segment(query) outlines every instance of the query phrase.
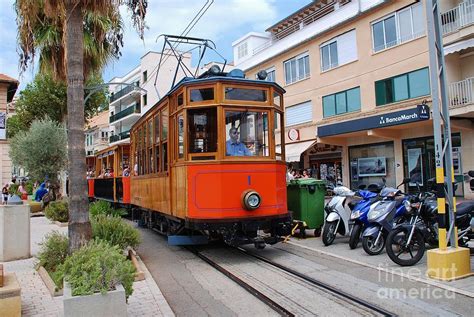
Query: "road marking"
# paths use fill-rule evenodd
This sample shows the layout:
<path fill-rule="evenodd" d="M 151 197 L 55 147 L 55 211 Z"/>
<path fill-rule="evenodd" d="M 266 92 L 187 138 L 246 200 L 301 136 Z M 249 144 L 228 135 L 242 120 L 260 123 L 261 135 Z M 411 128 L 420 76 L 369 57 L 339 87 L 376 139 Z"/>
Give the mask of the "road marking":
<path fill-rule="evenodd" d="M 435 281 L 430 280 L 412 276 L 402 272 L 395 271 L 388 269 L 376 266 L 356 260 L 338 255 L 299 244 L 291 241 L 287 241 L 286 243 L 305 249 L 313 251 L 322 254 L 333 257 L 356 264 L 366 267 L 392 274 L 397 275 L 410 280 L 423 283 L 434 286 L 456 293 L 469 297 L 474 298 L 474 292 L 463 290 L 453 287 L 442 284 Z"/>

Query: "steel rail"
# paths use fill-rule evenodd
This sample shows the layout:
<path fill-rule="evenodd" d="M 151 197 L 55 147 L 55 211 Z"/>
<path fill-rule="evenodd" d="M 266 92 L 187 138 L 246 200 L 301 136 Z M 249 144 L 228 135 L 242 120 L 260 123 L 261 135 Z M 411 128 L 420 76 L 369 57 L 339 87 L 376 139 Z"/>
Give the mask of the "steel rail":
<path fill-rule="evenodd" d="M 193 248 L 187 247 L 187 249 L 204 261 L 209 264 L 213 267 L 236 283 L 271 308 L 282 316 L 294 317 L 295 315 L 291 312 L 286 309 L 247 283 L 221 266 L 211 259 L 200 252 Z"/>
<path fill-rule="evenodd" d="M 292 269 L 284 266 L 278 263 L 272 261 L 266 258 L 248 251 L 239 247 L 235 248 L 242 253 L 255 258 L 259 260 L 275 267 L 285 272 L 298 277 L 301 279 L 319 287 L 329 291 L 339 296 L 349 300 L 380 314 L 384 316 L 398 316 L 394 313 L 386 310 L 376 305 L 370 303 L 362 299 L 356 297 L 350 294 L 336 288 L 330 285 L 303 274 Z"/>

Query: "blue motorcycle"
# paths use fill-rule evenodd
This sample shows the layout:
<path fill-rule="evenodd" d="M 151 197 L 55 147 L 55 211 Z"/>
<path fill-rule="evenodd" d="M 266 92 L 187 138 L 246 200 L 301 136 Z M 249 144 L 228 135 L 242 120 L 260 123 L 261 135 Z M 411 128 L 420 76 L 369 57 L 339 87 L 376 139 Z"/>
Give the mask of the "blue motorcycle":
<path fill-rule="evenodd" d="M 409 198 L 397 188 L 410 180 L 405 180 L 396 188 L 391 188 L 387 187 L 382 190 L 380 194 L 382 200 L 378 201 L 371 205 L 367 217 L 369 224 L 364 231 L 362 235 L 362 244 L 364 251 L 370 255 L 376 255 L 381 253 L 385 246 L 385 242 L 388 234 L 392 229 L 395 222 L 397 224 L 405 221 L 406 208 L 403 202 Z"/>
<path fill-rule="evenodd" d="M 349 223 L 352 228 L 350 237 L 349 241 L 349 245 L 351 249 L 355 249 L 360 241 L 361 233 L 365 227 L 369 225 L 367 217 L 371 205 L 380 199 L 378 193 L 367 190 L 359 190 L 357 195 L 362 198 L 352 210 L 350 219 Z"/>

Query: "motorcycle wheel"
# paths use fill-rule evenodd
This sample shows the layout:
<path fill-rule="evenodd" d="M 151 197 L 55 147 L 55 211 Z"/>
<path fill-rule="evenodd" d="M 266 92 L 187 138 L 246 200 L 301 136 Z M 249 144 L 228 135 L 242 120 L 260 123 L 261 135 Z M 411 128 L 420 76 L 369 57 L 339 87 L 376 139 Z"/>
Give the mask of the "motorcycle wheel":
<path fill-rule="evenodd" d="M 411 240 L 410 245 L 407 245 L 407 241 L 411 231 L 407 228 L 399 227 L 391 231 L 388 236 L 386 246 L 386 251 L 391 260 L 396 263 L 402 266 L 411 266 L 415 264 L 420 261 L 424 254 L 425 250 L 425 244 L 424 239 L 422 233 L 417 230 L 414 233 Z"/>
<path fill-rule="evenodd" d="M 379 240 L 376 246 L 375 244 L 376 240 L 377 239 L 371 236 L 365 237 L 362 238 L 362 245 L 365 252 L 370 255 L 376 255 L 380 254 L 383 250 L 385 245 L 385 236 L 386 235 L 382 234 L 379 239 Z"/>
<path fill-rule="evenodd" d="M 324 225 L 323 229 L 322 240 L 325 246 L 328 246 L 333 243 L 334 240 L 336 235 L 336 228 L 337 222 L 335 221 L 331 221 L 333 222 L 326 222 Z"/>
<path fill-rule="evenodd" d="M 357 246 L 359 242 L 362 229 L 362 225 L 358 223 L 355 223 L 350 236 L 349 243 L 350 249 L 355 249 Z"/>

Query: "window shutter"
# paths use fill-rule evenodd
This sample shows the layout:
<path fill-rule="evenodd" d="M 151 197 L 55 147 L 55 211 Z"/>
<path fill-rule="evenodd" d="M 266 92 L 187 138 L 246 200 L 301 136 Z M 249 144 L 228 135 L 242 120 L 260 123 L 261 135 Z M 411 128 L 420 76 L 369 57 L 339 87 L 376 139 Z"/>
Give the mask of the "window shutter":
<path fill-rule="evenodd" d="M 304 103 L 293 106 L 287 107 L 285 112 L 286 114 L 286 126 L 290 126 L 307 122 L 311 122 L 312 120 L 312 105 L 310 101 Z"/>
<path fill-rule="evenodd" d="M 352 61 L 357 60 L 357 55 L 356 32 L 357 31 L 353 30 L 344 34 L 343 34 L 337 38 L 338 65 L 342 65 Z"/>

